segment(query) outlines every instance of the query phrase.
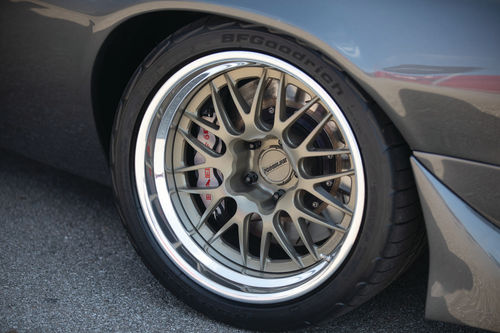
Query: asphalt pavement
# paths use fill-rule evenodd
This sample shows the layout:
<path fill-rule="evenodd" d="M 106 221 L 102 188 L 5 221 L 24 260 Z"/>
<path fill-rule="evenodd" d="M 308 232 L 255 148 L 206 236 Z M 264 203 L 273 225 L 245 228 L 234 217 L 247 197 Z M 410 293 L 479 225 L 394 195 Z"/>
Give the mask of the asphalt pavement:
<path fill-rule="evenodd" d="M 111 332 L 236 332 L 241 331 L 210 319 L 185 305 L 159 284 L 142 263 L 129 242 L 114 206 L 110 188 L 49 167 L 8 152 L 0 150 L 0 332 L 73 332 L 88 331 Z M 470 328 L 424 319 L 424 310 L 428 261 L 424 254 L 415 265 L 383 292 L 353 312 L 306 331 L 313 332 L 480 332 Z"/>

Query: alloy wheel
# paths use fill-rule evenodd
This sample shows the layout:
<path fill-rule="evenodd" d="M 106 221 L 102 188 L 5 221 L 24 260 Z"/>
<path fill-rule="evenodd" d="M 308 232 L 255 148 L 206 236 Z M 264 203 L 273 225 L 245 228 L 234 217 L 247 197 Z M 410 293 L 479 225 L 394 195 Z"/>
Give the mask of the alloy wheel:
<path fill-rule="evenodd" d="M 147 222 L 158 244 L 186 275 L 208 289 L 226 298 L 253 303 L 269 303 L 292 299 L 311 291 L 331 276 L 346 258 L 355 241 L 360 228 L 364 202 L 364 175 L 360 152 L 349 124 L 336 104 L 323 88 L 299 69 L 275 57 L 248 51 L 228 51 L 205 56 L 186 65 L 170 77 L 156 93 L 147 108 L 139 128 L 135 151 L 135 178 L 139 200 Z"/>

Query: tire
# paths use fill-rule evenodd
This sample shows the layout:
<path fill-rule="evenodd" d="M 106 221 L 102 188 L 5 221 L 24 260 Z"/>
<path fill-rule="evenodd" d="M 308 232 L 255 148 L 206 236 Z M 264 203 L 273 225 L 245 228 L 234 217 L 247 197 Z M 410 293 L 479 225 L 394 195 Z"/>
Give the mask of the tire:
<path fill-rule="evenodd" d="M 355 308 L 385 288 L 413 261 L 424 241 L 420 209 L 409 161 L 410 152 L 394 125 L 333 62 L 298 41 L 257 26 L 207 17 L 182 29 L 165 40 L 144 60 L 129 82 L 118 109 L 112 134 L 111 167 L 115 197 L 124 224 L 136 249 L 145 263 L 162 284 L 191 306 L 211 317 L 236 326 L 253 329 L 278 330 L 299 328 L 341 315 Z M 209 170 L 209 180 L 218 186 L 207 189 L 199 185 L 207 179 L 202 170 Z M 286 122 L 302 109 L 306 110 L 291 125 Z M 315 177 L 332 176 L 331 180 L 315 184 Z M 317 137 L 308 137 L 318 127 Z"/>

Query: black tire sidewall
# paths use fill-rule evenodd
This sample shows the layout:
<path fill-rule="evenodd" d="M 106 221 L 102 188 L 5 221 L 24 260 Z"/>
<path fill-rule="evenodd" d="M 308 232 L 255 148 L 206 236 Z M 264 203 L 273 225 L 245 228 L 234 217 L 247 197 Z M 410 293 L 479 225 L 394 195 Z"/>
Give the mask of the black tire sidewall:
<path fill-rule="evenodd" d="M 342 72 L 318 53 L 310 50 L 294 41 L 259 28 L 246 28 L 235 25 L 223 28 L 201 30 L 186 37 L 181 34 L 166 41 L 151 54 L 140 67 L 129 84 L 116 117 L 112 140 L 112 169 L 114 189 L 122 219 L 129 232 L 133 243 L 147 265 L 162 283 L 178 296 L 199 310 L 220 320 L 252 328 L 292 328 L 307 322 L 318 322 L 327 317 L 345 312 L 349 301 L 367 281 L 375 269 L 377 259 L 381 256 L 388 237 L 391 221 L 391 215 L 394 209 L 391 196 L 393 179 L 389 157 L 385 153 L 386 147 L 381 130 L 372 112 L 359 93 L 351 86 Z M 331 95 L 345 115 L 355 135 L 362 154 L 366 185 L 366 197 L 363 221 L 355 244 L 348 257 L 331 278 L 315 291 L 294 300 L 278 304 L 256 305 L 232 301 L 214 294 L 200 286 L 183 273 L 168 257 L 159 246 L 142 214 L 135 187 L 133 162 L 136 136 L 144 111 L 152 97 L 162 83 L 173 73 L 186 64 L 204 55 L 226 50 L 244 50 L 260 52 L 280 58 L 299 68 L 313 78 Z"/>

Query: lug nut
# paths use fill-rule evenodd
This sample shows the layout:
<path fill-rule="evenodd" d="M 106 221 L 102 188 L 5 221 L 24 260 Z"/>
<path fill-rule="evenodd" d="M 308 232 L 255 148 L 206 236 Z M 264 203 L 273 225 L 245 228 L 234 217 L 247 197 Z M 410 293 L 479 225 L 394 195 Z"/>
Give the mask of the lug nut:
<path fill-rule="evenodd" d="M 273 199 L 277 201 L 278 200 L 285 194 L 285 191 L 282 189 L 281 189 L 277 191 L 273 194 Z"/>
<path fill-rule="evenodd" d="M 331 181 L 327 181 L 326 184 L 327 187 L 331 187 L 333 184 L 334 183 L 330 180 Z"/>
<path fill-rule="evenodd" d="M 261 142 L 260 141 L 256 141 L 254 142 L 250 142 L 249 141 L 248 146 L 250 150 L 254 150 L 260 147 L 261 146 Z"/>
<path fill-rule="evenodd" d="M 319 207 L 319 203 L 317 201 L 313 201 L 315 202 L 312 202 L 312 207 L 314 208 L 318 208 Z"/>
<path fill-rule="evenodd" d="M 332 155 L 328 155 L 327 158 L 329 159 L 333 159 L 334 156 Z"/>
<path fill-rule="evenodd" d="M 249 172 L 244 178 L 244 182 L 249 185 L 253 184 L 254 183 L 258 180 L 258 175 L 254 172 Z"/>
<path fill-rule="evenodd" d="M 274 114 L 275 110 L 274 107 L 272 107 L 268 108 L 269 115 L 270 114 Z"/>

